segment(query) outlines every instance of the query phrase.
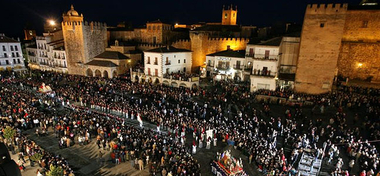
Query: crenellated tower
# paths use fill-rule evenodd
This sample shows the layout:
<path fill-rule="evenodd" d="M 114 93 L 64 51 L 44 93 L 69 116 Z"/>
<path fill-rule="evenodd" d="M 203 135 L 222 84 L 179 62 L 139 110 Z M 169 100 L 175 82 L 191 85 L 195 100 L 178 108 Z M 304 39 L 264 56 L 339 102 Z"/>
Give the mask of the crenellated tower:
<path fill-rule="evenodd" d="M 303 92 L 315 94 L 325 93 L 331 90 L 334 78 L 337 73 L 337 63 L 342 39 L 346 17 L 348 4 L 313 4 L 307 6 L 305 14 L 301 36 L 299 56 L 297 65 L 295 89 L 298 92 Z"/>
<path fill-rule="evenodd" d="M 105 51 L 105 49 L 107 46 L 107 37 L 106 24 L 102 23 L 94 22 L 89 23 L 83 20 L 83 14 L 79 14 L 74 8 L 71 4 L 71 9 L 66 13 L 63 14 L 62 30 L 64 38 L 66 55 L 67 57 L 67 65 L 69 74 L 84 75 L 85 71 L 84 64 L 90 61 L 97 55 Z"/>

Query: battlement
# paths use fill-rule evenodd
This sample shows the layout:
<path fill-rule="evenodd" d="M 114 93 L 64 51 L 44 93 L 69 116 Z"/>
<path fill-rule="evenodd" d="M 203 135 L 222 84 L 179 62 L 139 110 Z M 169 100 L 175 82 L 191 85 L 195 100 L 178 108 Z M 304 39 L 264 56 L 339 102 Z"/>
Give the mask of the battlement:
<path fill-rule="evenodd" d="M 249 39 L 247 38 L 208 38 L 209 41 L 230 41 L 245 42 L 249 42 Z"/>
<path fill-rule="evenodd" d="M 62 22 L 62 26 L 90 26 L 96 28 L 100 28 L 107 27 L 106 23 L 96 22 L 94 22 L 90 21 L 92 22 L 83 21 L 85 22 L 81 21 L 73 21 L 71 22 Z"/>
<path fill-rule="evenodd" d="M 188 39 L 180 39 L 172 43 L 177 43 L 186 42 L 190 42 L 190 40 Z"/>
<path fill-rule="evenodd" d="M 306 14 L 325 14 L 340 13 L 344 13 L 347 11 L 348 5 L 347 3 L 342 4 L 336 3 L 338 4 L 308 4 L 306 10 Z"/>

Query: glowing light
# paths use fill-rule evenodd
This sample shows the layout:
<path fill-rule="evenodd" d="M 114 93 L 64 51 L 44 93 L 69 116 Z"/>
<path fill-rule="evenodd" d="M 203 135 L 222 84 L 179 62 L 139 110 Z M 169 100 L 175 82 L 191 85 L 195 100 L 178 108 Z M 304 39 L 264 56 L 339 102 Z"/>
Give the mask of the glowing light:
<path fill-rule="evenodd" d="M 132 60 L 128 60 L 128 63 L 132 62 L 130 61 Z"/>
<path fill-rule="evenodd" d="M 53 20 L 49 20 L 49 24 L 52 26 L 55 26 L 56 24 L 57 23 Z"/>
<path fill-rule="evenodd" d="M 357 64 L 358 68 L 361 68 L 363 65 L 363 63 L 359 63 Z"/>
<path fill-rule="evenodd" d="M 177 25 L 178 25 L 178 23 L 174 24 Z"/>

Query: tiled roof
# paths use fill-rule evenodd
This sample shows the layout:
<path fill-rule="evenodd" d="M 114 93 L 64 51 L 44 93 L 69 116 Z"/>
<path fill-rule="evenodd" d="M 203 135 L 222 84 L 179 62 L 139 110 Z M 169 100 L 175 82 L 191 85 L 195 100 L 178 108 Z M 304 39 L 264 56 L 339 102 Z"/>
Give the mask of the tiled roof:
<path fill-rule="evenodd" d="M 273 46 L 279 46 L 282 40 L 282 37 L 275 37 L 277 38 L 273 38 L 269 40 L 265 41 L 262 42 L 257 44 L 258 45 Z"/>
<path fill-rule="evenodd" d="M 106 51 L 94 57 L 95 58 L 113 59 L 128 59 L 130 58 L 117 51 Z"/>
<path fill-rule="evenodd" d="M 119 66 L 110 61 L 97 60 L 93 60 L 85 64 L 86 65 L 98 66 L 105 67 L 115 67 Z"/>
<path fill-rule="evenodd" d="M 225 56 L 232 57 L 245 58 L 245 50 L 225 50 L 223 51 L 222 51 L 214 53 L 207 55 L 208 56 Z"/>

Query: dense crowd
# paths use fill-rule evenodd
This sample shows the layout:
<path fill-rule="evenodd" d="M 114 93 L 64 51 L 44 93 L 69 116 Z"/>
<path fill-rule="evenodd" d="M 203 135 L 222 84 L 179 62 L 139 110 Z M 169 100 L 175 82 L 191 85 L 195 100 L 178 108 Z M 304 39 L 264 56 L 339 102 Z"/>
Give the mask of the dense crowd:
<path fill-rule="evenodd" d="M 60 140 L 59 144 L 63 147 L 69 147 L 73 141 L 77 141 L 81 144 L 87 143 L 95 136 L 99 148 L 109 148 L 113 151 L 111 157 L 116 164 L 130 160 L 134 164 L 148 166 L 151 170 L 152 174 L 157 172 L 175 175 L 198 174 L 200 165 L 191 156 L 190 147 L 186 146 L 183 132 L 193 134 L 193 140 L 201 147 L 205 144 L 209 145 L 211 140 L 227 142 L 249 156 L 249 162 L 255 162 L 261 172 L 269 174 L 296 174 L 295 166 L 302 152 L 309 151 L 319 159 L 325 157 L 327 162 L 334 166 L 334 174 L 344 174 L 356 165 L 360 165 L 360 171 L 364 171 L 366 175 L 373 175 L 379 172 L 379 154 L 375 146 L 370 142 L 380 139 L 380 128 L 378 116 L 379 110 L 379 90 L 375 89 L 352 87 L 342 87 L 338 90 L 328 94 L 320 95 L 297 94 L 289 91 L 271 91 L 261 90 L 253 94 L 249 92 L 249 85 L 237 85 L 227 82 L 214 82 L 212 87 L 208 89 L 201 89 L 173 88 L 160 85 L 132 83 L 127 81 L 116 79 L 111 80 L 59 74 L 47 72 L 27 79 L 12 79 L 12 85 L 20 85 L 34 87 L 40 86 L 43 82 L 52 87 L 58 99 L 63 102 L 80 102 L 84 108 L 96 108 L 108 113 L 100 114 L 83 110 L 74 111 L 62 117 L 47 117 Z M 333 107 L 337 109 L 336 114 L 329 119 L 321 119 L 313 120 L 304 115 L 301 108 L 286 111 L 282 117 L 272 117 L 270 105 L 263 102 L 259 109 L 253 107 L 252 103 L 255 95 L 266 95 L 301 101 L 310 101 L 314 103 L 313 111 L 323 112 L 326 107 Z M 139 117 L 157 125 L 158 129 L 163 128 L 173 135 L 167 135 L 143 129 L 138 129 L 124 125 L 124 118 L 136 119 Z M 346 107 L 356 110 L 365 109 L 365 113 L 356 116 L 354 120 L 363 124 L 349 129 L 344 110 Z M 350 158 L 350 163 L 342 163 L 340 151 L 345 151 L 344 155 Z M 206 130 L 213 130 L 213 136 L 207 138 L 205 134 Z M 284 146 L 278 148 L 277 144 L 279 139 L 284 139 Z M 119 114 L 122 118 L 107 116 L 111 112 Z M 291 153 L 287 154 L 283 147 L 291 148 Z M 39 121 L 44 121 L 43 117 L 36 116 Z M 239 110 L 235 112 L 235 105 Z"/>

